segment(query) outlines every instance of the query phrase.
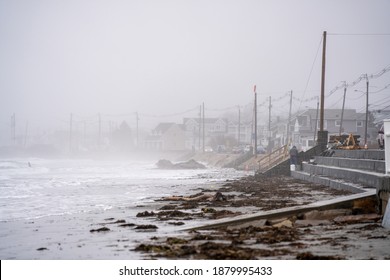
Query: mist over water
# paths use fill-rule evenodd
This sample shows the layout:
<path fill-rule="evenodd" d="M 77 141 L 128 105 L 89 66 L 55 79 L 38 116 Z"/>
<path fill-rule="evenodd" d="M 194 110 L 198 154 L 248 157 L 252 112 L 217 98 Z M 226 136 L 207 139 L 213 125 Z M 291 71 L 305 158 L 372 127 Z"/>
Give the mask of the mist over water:
<path fill-rule="evenodd" d="M 189 194 L 194 187 L 221 182 L 227 179 L 238 178 L 246 173 L 229 169 L 218 170 L 213 168 L 202 170 L 163 170 L 157 169 L 154 161 L 116 160 L 107 160 L 47 159 L 29 158 L 25 159 L 0 160 L 0 221 L 8 221 L 22 219 L 31 219 L 53 215 L 77 214 L 83 212 L 102 212 L 113 208 L 126 207 L 131 208 L 150 203 L 164 196 Z"/>

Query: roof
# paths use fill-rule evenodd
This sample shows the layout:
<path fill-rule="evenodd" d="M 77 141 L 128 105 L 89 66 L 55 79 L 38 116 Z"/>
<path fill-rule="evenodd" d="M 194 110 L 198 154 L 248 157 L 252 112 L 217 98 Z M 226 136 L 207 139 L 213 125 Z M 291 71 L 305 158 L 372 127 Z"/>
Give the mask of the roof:
<path fill-rule="evenodd" d="M 341 119 L 342 109 L 325 109 L 324 112 L 324 119 L 329 120 L 337 120 Z M 356 120 L 357 116 L 356 111 L 355 109 L 344 109 L 343 119 L 346 120 Z M 316 119 L 317 115 L 317 109 L 308 109 L 301 114 L 299 115 L 304 115 L 309 116 L 313 119 Z M 319 111 L 318 113 L 318 118 L 319 116 Z"/>
<path fill-rule="evenodd" d="M 175 123 L 171 122 L 169 123 L 159 123 L 155 129 L 154 130 L 155 132 L 164 133 L 173 125 L 175 125 Z"/>
<path fill-rule="evenodd" d="M 178 124 L 171 122 L 167 122 L 169 123 L 159 123 L 155 129 L 153 131 L 156 133 L 163 134 L 173 126 L 177 126 L 179 129 L 183 129 L 184 131 L 184 125 L 180 124 Z"/>

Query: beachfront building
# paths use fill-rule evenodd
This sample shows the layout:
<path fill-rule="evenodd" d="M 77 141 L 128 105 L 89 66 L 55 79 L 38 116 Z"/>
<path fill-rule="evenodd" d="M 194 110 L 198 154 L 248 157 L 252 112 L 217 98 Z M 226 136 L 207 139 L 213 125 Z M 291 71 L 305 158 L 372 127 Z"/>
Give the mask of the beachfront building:
<path fill-rule="evenodd" d="M 146 137 L 144 141 L 144 145 L 145 149 L 149 150 L 162 151 L 181 151 L 186 149 L 185 144 L 185 132 L 182 125 L 174 123 L 160 123 L 152 131 L 150 135 Z"/>
<path fill-rule="evenodd" d="M 324 130 L 328 131 L 328 135 L 350 134 L 359 135 L 361 144 L 363 144 L 365 127 L 365 113 L 357 113 L 355 109 L 345 109 L 343 115 L 341 109 L 324 109 Z M 292 143 L 301 149 L 306 150 L 314 146 L 317 138 L 317 133 L 319 129 L 320 123 L 316 109 L 308 109 L 295 115 L 290 122 L 290 133 L 289 137 L 292 141 Z M 376 134 L 376 130 L 370 115 L 367 132 L 368 145 L 375 145 Z"/>
<path fill-rule="evenodd" d="M 204 137 L 205 145 L 208 145 L 218 138 L 222 138 L 226 136 L 228 132 L 228 120 L 224 118 L 205 118 L 204 120 L 200 118 L 184 118 L 183 123 L 185 134 L 185 145 L 186 149 L 190 149 L 195 150 L 202 149 L 203 145 L 203 131 L 204 133 Z M 204 128 L 202 127 L 204 123 Z"/>
<path fill-rule="evenodd" d="M 229 121 L 228 126 L 228 130 L 227 134 L 232 138 L 236 139 L 237 143 L 237 145 L 243 145 L 250 144 L 252 140 L 252 123 L 250 122 L 244 122 L 240 124 L 240 128 L 238 125 L 238 122 Z M 237 134 L 240 133 L 239 135 Z"/>

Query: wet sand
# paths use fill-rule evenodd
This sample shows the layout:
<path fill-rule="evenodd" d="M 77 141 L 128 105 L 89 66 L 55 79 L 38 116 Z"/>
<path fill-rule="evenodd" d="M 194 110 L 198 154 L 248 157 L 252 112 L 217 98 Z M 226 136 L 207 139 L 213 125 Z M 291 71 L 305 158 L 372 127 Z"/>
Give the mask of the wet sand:
<path fill-rule="evenodd" d="M 375 214 L 372 205 L 365 213 L 355 209 L 355 213 L 339 213 L 335 214 L 313 213 L 311 217 L 289 217 L 279 220 L 262 220 L 239 226 L 221 228 L 216 230 L 186 231 L 182 229 L 199 226 L 210 221 L 268 210 L 307 204 L 350 194 L 349 192 L 336 190 L 287 177 L 271 178 L 255 181 L 252 176 L 238 180 L 225 182 L 219 185 L 209 184 L 193 187 L 191 194 L 183 194 L 183 196 L 163 197 L 149 204 L 110 209 L 103 212 L 94 212 L 48 217 L 32 220 L 24 220 L 0 223 L 0 235 L 2 242 L 0 249 L 0 259 L 318 259 L 390 259 L 389 231 L 380 226 L 381 217 Z M 363 218 L 356 220 L 339 220 L 351 216 Z"/>
<path fill-rule="evenodd" d="M 308 213 L 271 220 L 264 219 L 237 225 L 220 227 L 212 230 L 192 230 L 179 236 L 161 237 L 152 238 L 149 242 L 137 246 L 136 250 L 144 253 L 143 258 L 192 259 L 348 259 L 390 259 L 390 231 L 381 227 L 381 216 L 376 214 L 376 199 L 368 199 L 354 206 L 350 209 L 336 209 L 320 211 L 315 210 Z M 287 177 L 267 178 L 257 181 L 250 177 L 242 180 L 226 183 L 210 196 L 206 196 L 207 190 L 190 197 L 178 197 L 162 198 L 168 202 L 162 209 L 170 209 L 170 214 L 148 213 L 158 219 L 181 221 L 187 219 L 216 219 L 235 216 L 261 210 L 263 211 L 308 204 L 312 202 L 352 194 L 346 191 L 332 189 Z M 198 209 L 198 213 L 192 215 L 185 211 L 187 209 Z M 223 194 L 222 198 L 216 194 Z"/>

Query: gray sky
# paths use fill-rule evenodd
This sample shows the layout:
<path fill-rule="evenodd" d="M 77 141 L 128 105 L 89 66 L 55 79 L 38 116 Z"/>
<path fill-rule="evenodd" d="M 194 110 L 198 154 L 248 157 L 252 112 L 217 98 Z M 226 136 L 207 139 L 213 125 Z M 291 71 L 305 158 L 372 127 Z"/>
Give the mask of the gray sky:
<path fill-rule="evenodd" d="M 92 118 L 98 114 L 132 114 L 137 111 L 147 120 L 147 115 L 160 115 L 175 114 L 195 108 L 204 102 L 209 115 L 217 109 L 249 104 L 253 99 L 253 86 L 257 85 L 260 104 L 272 95 L 275 100 L 274 114 L 288 112 L 288 98 L 284 98 L 286 92 L 293 89 L 295 98 L 306 100 L 319 95 L 321 59 L 321 37 L 324 30 L 332 34 L 350 34 L 348 35 L 328 35 L 326 90 L 330 91 L 342 81 L 352 82 L 362 74 L 376 73 L 390 65 L 390 36 L 361 34 L 390 34 L 390 0 L 361 1 L 357 0 L 302 1 L 208 0 L 171 0 L 113 1 L 0 0 L 0 130 L 9 126 L 10 117 L 14 112 L 21 122 L 28 120 L 32 123 L 50 119 L 65 122 L 71 112 L 80 118 Z M 363 109 L 365 99 L 352 89 L 346 107 Z M 371 82 L 374 91 L 390 84 L 390 71 Z M 342 89 L 332 95 L 326 102 L 325 107 L 341 108 Z M 390 95 L 390 88 L 372 96 L 372 103 L 379 103 Z M 294 109 L 316 106 L 316 101 L 304 102 L 295 100 Z M 365 85 L 361 81 L 354 89 L 363 90 Z M 186 116 L 197 116 L 197 111 L 193 110 Z"/>

